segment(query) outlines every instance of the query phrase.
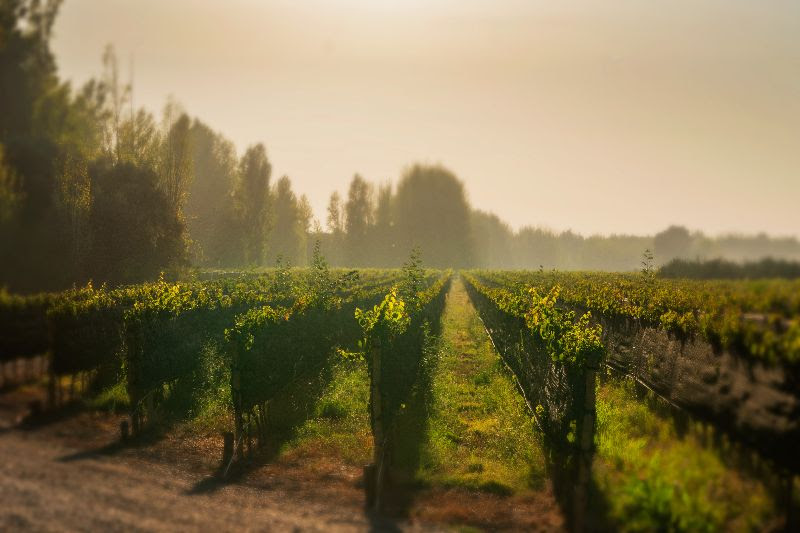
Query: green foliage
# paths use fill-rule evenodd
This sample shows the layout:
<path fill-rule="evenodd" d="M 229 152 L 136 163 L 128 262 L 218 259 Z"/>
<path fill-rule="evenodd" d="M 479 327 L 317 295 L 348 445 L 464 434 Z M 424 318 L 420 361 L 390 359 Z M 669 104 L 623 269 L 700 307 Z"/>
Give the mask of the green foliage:
<path fill-rule="evenodd" d="M 470 238 L 470 207 L 467 201 L 463 184 L 452 172 L 440 166 L 414 165 L 402 176 L 398 184 L 394 200 L 394 230 L 396 249 L 404 253 L 418 246 L 427 265 L 437 268 L 461 268 L 472 264 L 473 247 Z"/>
<path fill-rule="evenodd" d="M 107 387 L 91 398 L 87 399 L 87 405 L 98 410 L 113 412 L 119 412 L 123 413 L 128 411 L 130 407 L 129 397 L 128 397 L 124 382 L 120 381 Z"/>
<path fill-rule="evenodd" d="M 372 200 L 372 186 L 356 173 L 351 182 L 348 191 L 348 197 L 344 207 L 344 219 L 346 264 L 353 265 L 368 265 L 370 248 L 368 238 L 368 233 L 373 222 L 372 217 L 374 208 Z"/>
<path fill-rule="evenodd" d="M 363 311 L 358 307 L 355 312 L 355 317 L 362 329 L 366 339 L 381 338 L 389 342 L 395 337 L 405 332 L 410 323 L 410 317 L 406 310 L 405 302 L 398 297 L 397 289 L 393 287 L 380 304 L 374 306 L 372 310 Z"/>
<path fill-rule="evenodd" d="M 534 287 L 527 287 L 522 284 L 509 287 L 498 283 L 492 286 L 470 273 L 462 273 L 468 293 L 505 362 L 514 374 L 534 412 L 535 420 L 541 430 L 557 498 L 568 507 L 572 500 L 582 449 L 577 435 L 582 435 L 586 411 L 587 371 L 596 367 L 605 354 L 600 328 L 590 324 L 591 315 L 585 314 L 576 320 L 574 312 L 564 310 L 557 305 L 561 289 L 556 285 L 543 295 Z"/>
<path fill-rule="evenodd" d="M 747 357 L 773 364 L 796 364 L 800 359 L 798 339 L 800 335 L 800 281 L 779 280 L 739 281 L 708 281 L 649 279 L 630 274 L 527 272 L 476 272 L 475 276 L 490 285 L 499 285 L 519 290 L 523 287 L 532 287 L 541 292 L 547 292 L 558 285 L 560 302 L 568 308 L 584 310 L 605 318 L 633 320 L 656 327 L 685 338 L 698 335 L 717 347 L 732 349 Z"/>
<path fill-rule="evenodd" d="M 661 267 L 658 271 L 658 275 L 663 278 L 684 279 L 762 279 L 774 278 L 795 279 L 800 278 L 800 262 L 776 259 L 767 257 L 757 261 L 747 261 L 740 263 L 724 259 L 702 260 L 695 260 L 675 259 Z"/>
<path fill-rule="evenodd" d="M 49 347 L 48 342 L 48 331 L 46 317 L 47 310 L 56 295 L 44 294 L 28 297 L 9 294 L 6 290 L 0 288 L 0 363 L 22 357 L 33 357 L 46 352 Z"/>
<path fill-rule="evenodd" d="M 307 265 L 307 234 L 309 230 L 311 213 L 309 209 L 307 199 L 303 196 L 299 198 L 292 189 L 291 181 L 287 176 L 283 176 L 276 184 L 271 194 L 270 206 L 271 212 L 269 220 L 270 229 L 268 239 L 266 254 L 269 261 L 279 257 L 293 264 L 301 266 Z"/>
<path fill-rule="evenodd" d="M 184 226 L 177 211 L 170 206 L 169 199 L 161 192 L 158 175 L 152 170 L 132 163 L 112 164 L 107 160 L 90 167 L 89 172 L 95 197 L 91 204 L 89 219 L 92 247 L 87 272 L 95 279 L 116 283 L 134 283 L 156 278 L 161 271 L 170 268 L 178 268 L 186 265 L 186 250 L 183 238 Z"/>
<path fill-rule="evenodd" d="M 422 262 L 420 249 L 416 247 L 412 249 L 409 260 L 403 266 L 403 283 L 401 287 L 401 293 L 404 299 L 413 307 L 418 307 L 417 297 L 419 292 L 423 289 L 424 276 L 424 272 L 422 268 Z"/>
<path fill-rule="evenodd" d="M 533 335 L 539 349 L 544 349 L 554 362 L 558 362 L 581 366 L 588 362 L 595 365 L 606 352 L 601 338 L 602 332 L 600 325 L 591 325 L 591 313 L 586 313 L 577 318 L 575 312 L 562 309 L 557 305 L 562 289 L 557 285 L 552 286 L 543 297 L 535 287 L 510 291 L 503 288 L 493 288 L 482 283 L 471 274 L 464 274 L 466 281 L 472 289 L 478 291 L 491 301 L 501 311 L 515 317 L 523 319 L 529 333 Z"/>
<path fill-rule="evenodd" d="M 380 402 L 380 420 L 372 419 L 373 432 L 379 424 L 384 430 L 382 444 L 387 463 L 396 467 L 402 464 L 406 467 L 415 462 L 414 454 L 404 455 L 414 446 L 400 446 L 397 442 L 417 432 L 422 421 L 417 420 L 415 427 L 410 427 L 403 431 L 397 429 L 400 416 L 415 395 L 415 389 L 419 386 L 426 390 L 416 391 L 416 396 L 425 395 L 428 387 L 422 382 L 429 362 L 432 329 L 438 330 L 439 321 L 452 274 L 448 271 L 442 274 L 425 288 L 420 286 L 423 279 L 417 258 L 413 257 L 404 272 L 405 292 L 415 291 L 411 296 L 413 305 L 408 305 L 400 295 L 398 289 L 393 286 L 380 303 L 369 310 L 356 309 L 355 316 L 362 330 L 363 338 L 360 344 L 369 367 L 371 381 L 378 383 L 377 396 L 371 397 L 370 402 Z M 371 409 L 371 416 L 376 413 Z"/>
<path fill-rule="evenodd" d="M 360 467 L 369 461 L 370 452 L 368 404 L 369 400 L 369 378 L 364 365 L 347 362 L 340 362 L 334 366 L 331 379 L 323 391 L 313 410 L 313 416 L 298 428 L 295 438 L 285 446 L 288 452 L 296 450 L 302 454 L 313 455 L 322 452 L 342 459 L 344 463 Z"/>
<path fill-rule="evenodd" d="M 707 429 L 691 426 L 685 436 L 679 438 L 670 420 L 662 418 L 635 397 L 630 381 L 611 380 L 599 387 L 597 407 L 598 424 L 596 457 L 593 476 L 603 498 L 608 504 L 608 520 L 620 531 L 697 531 L 758 530 L 776 511 L 770 500 L 768 488 L 761 482 L 734 468 L 718 453 L 704 444 Z"/>
<path fill-rule="evenodd" d="M 120 360 L 122 345 L 123 312 L 136 296 L 136 289 L 109 291 L 104 287 L 96 289 L 89 283 L 86 287 L 59 294 L 47 309 L 47 317 L 52 338 L 51 370 L 59 376 L 94 369 L 102 369 L 108 385 L 117 380 L 121 364 Z"/>
<path fill-rule="evenodd" d="M 264 246 L 269 225 L 268 212 L 270 193 L 270 183 L 272 166 L 267 157 L 266 149 L 261 143 L 248 147 L 239 164 L 239 179 L 236 183 L 233 195 L 239 219 L 243 222 L 241 226 L 241 235 L 244 251 L 243 262 L 247 265 L 262 264 L 265 252 Z"/>
<path fill-rule="evenodd" d="M 594 365 L 604 354 L 604 346 L 601 339 L 602 331 L 600 325 L 590 325 L 591 313 L 585 313 L 576 321 L 574 312 L 561 310 L 556 305 L 560 290 L 560 286 L 554 286 L 547 295 L 542 297 L 534 288 L 529 289 L 531 304 L 524 316 L 527 326 L 535 335 L 554 361 L 567 362 L 580 365 L 587 361 L 592 361 Z"/>
<path fill-rule="evenodd" d="M 257 306 L 235 316 L 233 326 L 224 331 L 229 353 L 236 353 L 241 377 L 241 408 L 245 412 L 271 399 L 291 382 L 316 371 L 329 364 L 329 358 L 336 353 L 348 353 L 341 348 L 354 347 L 361 336 L 361 331 L 353 317 L 358 306 L 375 302 L 386 289 L 386 283 L 396 279 L 396 274 L 374 277 L 366 272 L 362 283 L 349 272 L 339 276 L 333 274 L 320 254 L 316 254 L 314 266 L 297 278 L 293 302 L 288 306 Z"/>

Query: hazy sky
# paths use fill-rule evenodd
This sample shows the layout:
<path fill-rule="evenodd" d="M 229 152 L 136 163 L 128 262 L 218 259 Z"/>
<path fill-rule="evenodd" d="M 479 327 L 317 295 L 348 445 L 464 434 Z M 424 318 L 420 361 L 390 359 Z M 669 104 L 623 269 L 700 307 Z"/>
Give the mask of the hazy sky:
<path fill-rule="evenodd" d="M 404 168 L 415 161 L 445 164 L 465 182 L 474 206 L 496 212 L 515 227 L 531 224 L 588 233 L 653 233 L 674 222 L 713 233 L 732 231 L 800 235 L 800 0 L 543 1 L 457 0 L 286 1 L 248 0 L 66 0 L 55 29 L 54 46 L 61 74 L 78 84 L 99 73 L 103 46 L 113 42 L 126 70 L 132 56 L 135 64 L 135 103 L 159 111 L 171 93 L 186 109 L 234 141 L 241 153 L 250 142 L 265 142 L 276 178 L 288 173 L 298 192 L 306 192 L 323 224 L 326 201 L 334 188 L 344 192 L 355 171 L 374 181 L 396 181 Z"/>

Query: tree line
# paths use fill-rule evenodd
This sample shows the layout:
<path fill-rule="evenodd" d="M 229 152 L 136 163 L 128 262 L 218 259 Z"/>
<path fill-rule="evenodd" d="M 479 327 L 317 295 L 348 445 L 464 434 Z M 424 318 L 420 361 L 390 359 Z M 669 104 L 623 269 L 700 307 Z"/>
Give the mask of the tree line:
<path fill-rule="evenodd" d="M 134 106 L 132 85 L 122 79 L 116 54 L 110 45 L 103 53 L 98 76 L 78 88 L 59 78 L 49 41 L 61 0 L 4 0 L 0 8 L 0 285 L 16 291 L 55 290 L 90 280 L 115 284 L 130 283 L 156 278 L 161 271 L 181 273 L 190 268 L 239 268 L 308 264 L 316 241 L 332 265 L 355 267 L 398 267 L 414 247 L 420 248 L 425 265 L 433 267 L 623 270 L 637 270 L 643 249 L 655 249 L 656 260 L 662 263 L 673 257 L 726 257 L 739 260 L 770 256 L 800 259 L 800 245 L 796 239 L 773 239 L 765 236 L 710 238 L 675 227 L 653 237 L 621 236 L 584 236 L 529 227 L 514 231 L 496 215 L 471 208 L 463 183 L 449 170 L 439 165 L 412 165 L 394 183 L 373 184 L 356 173 L 346 191 L 332 193 L 323 224 L 315 219 L 307 196 L 296 193 L 288 176 L 274 177 L 266 146 L 256 142 L 240 155 L 231 141 L 169 99 L 159 115 Z"/>

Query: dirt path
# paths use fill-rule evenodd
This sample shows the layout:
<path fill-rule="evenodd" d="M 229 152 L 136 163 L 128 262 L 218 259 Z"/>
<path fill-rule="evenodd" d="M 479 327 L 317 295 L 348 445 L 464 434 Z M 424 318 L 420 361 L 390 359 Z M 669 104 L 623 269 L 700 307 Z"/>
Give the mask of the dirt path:
<path fill-rule="evenodd" d="M 361 531 L 371 528 L 369 521 L 359 509 L 337 507 L 291 498 L 283 491 L 264 491 L 240 485 L 223 486 L 211 493 L 192 493 L 203 477 L 168 465 L 126 457 L 109 457 L 93 454 L 85 455 L 79 450 L 40 440 L 37 435 L 13 430 L 0 434 L 0 530 L 71 531 L 80 530 L 87 531 L 212 531 L 292 530 Z"/>
<path fill-rule="evenodd" d="M 28 387 L 0 395 L 0 531 L 391 531 L 431 531 L 436 527 L 370 518 L 363 510 L 363 490 L 359 487 L 360 471 L 310 457 L 289 457 L 264 465 L 255 466 L 234 482 L 221 483 L 211 475 L 219 460 L 220 442 L 208 442 L 202 437 L 170 434 L 152 443 L 131 447 L 116 446 L 119 416 L 86 412 L 72 412 L 34 427 L 20 423 L 30 401 L 40 398 L 43 391 Z"/>
<path fill-rule="evenodd" d="M 107 531 L 118 530 L 134 531 L 251 530 L 363 530 L 369 527 L 363 515 L 334 509 L 321 509 L 285 501 L 277 493 L 265 493 L 238 486 L 224 487 L 212 494 L 190 494 L 198 479 L 165 465 L 133 460 L 96 456 L 82 457 L 76 450 L 41 442 L 37 438 L 13 430 L 0 436 L 0 530 L 56 531 L 71 530 Z"/>
<path fill-rule="evenodd" d="M 453 282 L 443 314 L 439 356 L 432 382 L 433 399 L 427 447 L 424 454 L 421 476 L 431 487 L 448 487 L 462 491 L 459 505 L 432 496 L 435 505 L 420 505 L 416 515 L 427 519 L 491 530 L 557 531 L 563 528 L 563 516 L 555 500 L 546 474 L 543 454 L 534 436 L 534 428 L 524 402 L 504 368 L 459 278 Z"/>

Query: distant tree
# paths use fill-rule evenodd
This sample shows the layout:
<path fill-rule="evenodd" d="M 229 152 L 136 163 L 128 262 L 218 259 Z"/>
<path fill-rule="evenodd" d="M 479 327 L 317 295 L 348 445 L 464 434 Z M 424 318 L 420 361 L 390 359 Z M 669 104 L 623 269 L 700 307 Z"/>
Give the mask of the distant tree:
<path fill-rule="evenodd" d="M 123 143 L 122 136 L 122 124 L 124 107 L 130 101 L 132 86 L 120 81 L 118 59 L 113 46 L 109 44 L 105 49 L 102 57 L 103 69 L 103 74 L 99 85 L 99 89 L 104 106 L 105 114 L 104 143 L 108 154 L 116 161 L 121 160 Z"/>
<path fill-rule="evenodd" d="M 22 200 L 21 185 L 15 171 L 6 163 L 4 149 L 0 143 L 0 223 L 6 222 L 14 217 L 17 209 Z"/>
<path fill-rule="evenodd" d="M 261 144 L 257 144 L 248 148 L 240 162 L 239 179 L 234 194 L 235 201 L 240 214 L 243 230 L 243 239 L 244 261 L 248 264 L 261 264 L 264 259 L 266 240 L 269 218 L 269 192 L 271 172 L 271 166 L 267 158 L 265 147 Z"/>
<path fill-rule="evenodd" d="M 330 232 L 334 234 L 340 234 L 344 232 L 344 226 L 342 202 L 338 191 L 335 191 L 331 194 L 327 210 L 327 226 Z"/>
<path fill-rule="evenodd" d="M 349 266 L 365 266 L 369 253 L 368 231 L 373 220 L 373 209 L 372 186 L 356 173 L 351 182 L 348 191 L 348 197 L 345 207 L 345 240 L 346 262 Z"/>
<path fill-rule="evenodd" d="M 242 260 L 243 229 L 237 218 L 233 201 L 233 193 L 237 180 L 237 158 L 234 144 L 198 120 L 194 120 L 190 129 L 192 167 L 193 175 L 185 207 L 186 222 L 191 240 L 194 259 L 198 264 L 217 267 L 238 265 Z"/>
<path fill-rule="evenodd" d="M 474 247 L 474 265 L 483 268 L 497 268 L 503 264 L 509 264 L 511 260 L 511 251 L 510 247 L 513 234 L 511 228 L 496 215 L 475 209 L 472 213 L 470 225 L 472 240 Z"/>
<path fill-rule="evenodd" d="M 760 279 L 775 278 L 800 279 L 800 262 L 796 261 L 778 260 L 767 257 L 757 261 L 749 261 L 742 263 L 720 259 L 716 259 L 704 261 L 693 260 L 675 259 L 659 269 L 658 276 L 666 278 L 711 279 Z"/>
<path fill-rule="evenodd" d="M 276 184 L 273 194 L 273 220 L 269 243 L 269 253 L 270 263 L 276 262 L 279 258 L 294 265 L 304 266 L 306 262 L 306 227 L 309 222 L 305 218 L 308 213 L 303 213 L 300 203 L 292 189 L 291 181 L 287 176 L 283 176 Z"/>
<path fill-rule="evenodd" d="M 159 179 L 154 170 L 129 163 L 113 164 L 109 159 L 93 164 L 89 171 L 95 196 L 90 215 L 91 249 L 90 276 L 97 281 L 116 283 L 132 283 L 154 278 L 162 269 L 182 267 L 186 262 L 186 253 L 183 224 L 170 206 L 170 202 L 159 186 Z"/>
<path fill-rule="evenodd" d="M 120 161 L 146 166 L 156 170 L 161 164 L 162 160 L 167 160 L 165 152 L 167 148 L 162 141 L 162 136 L 155 119 L 152 114 L 143 109 L 140 109 L 122 122 L 120 128 Z"/>
<path fill-rule="evenodd" d="M 692 238 L 689 232 L 685 227 L 674 225 L 655 235 L 654 240 L 654 253 L 655 259 L 658 264 L 663 264 L 675 258 L 684 258 L 688 256 L 692 242 Z"/>
<path fill-rule="evenodd" d="M 327 208 L 327 224 L 328 234 L 319 236 L 322 248 L 326 257 L 332 265 L 340 266 L 344 264 L 344 209 L 339 192 L 335 191 L 331 194 Z"/>
<path fill-rule="evenodd" d="M 313 209 L 308 198 L 305 194 L 302 194 L 298 202 L 298 216 L 304 232 L 307 235 L 311 233 L 315 230 L 315 226 L 319 226 L 319 223 L 315 219 L 313 213 Z"/>
<path fill-rule="evenodd" d="M 394 242 L 395 238 L 393 224 L 393 197 L 391 184 L 387 183 L 379 187 L 376 201 L 374 225 L 371 230 L 370 241 L 370 253 L 369 262 L 370 266 L 381 267 L 394 266 L 399 264 L 400 258 L 395 257 Z"/>
<path fill-rule="evenodd" d="M 192 156 L 190 142 L 190 126 L 191 122 L 188 116 L 182 112 L 176 117 L 177 110 L 174 103 L 168 102 L 164 114 L 164 122 L 165 132 L 162 145 L 160 166 L 159 164 L 160 184 L 173 210 L 180 215 L 192 177 Z"/>
<path fill-rule="evenodd" d="M 512 250 L 513 262 L 513 268 L 523 269 L 528 268 L 537 268 L 541 265 L 544 269 L 563 268 L 560 262 L 560 243 L 558 235 L 549 230 L 541 228 L 522 227 L 514 237 Z"/>
<path fill-rule="evenodd" d="M 474 246 L 474 266 L 481 268 L 507 268 L 512 262 L 512 255 L 513 233 L 510 227 L 496 215 L 480 211 L 473 211 L 471 218 L 472 241 Z"/>
<path fill-rule="evenodd" d="M 449 170 L 439 166 L 426 166 L 416 165 L 404 174 L 398 185 L 394 201 L 395 211 L 395 226 L 397 238 L 398 253 L 407 254 L 415 245 L 419 247 L 425 264 L 435 268 L 472 266 L 473 253 L 470 238 L 470 211 L 463 185 Z"/>
<path fill-rule="evenodd" d="M 62 230 L 67 229 L 65 237 L 70 246 L 70 253 L 69 260 L 73 275 L 77 277 L 84 273 L 91 241 L 89 231 L 89 217 L 92 204 L 92 189 L 87 160 L 76 154 L 66 153 L 62 159 L 58 174 L 58 192 L 56 206 L 66 223 Z"/>

